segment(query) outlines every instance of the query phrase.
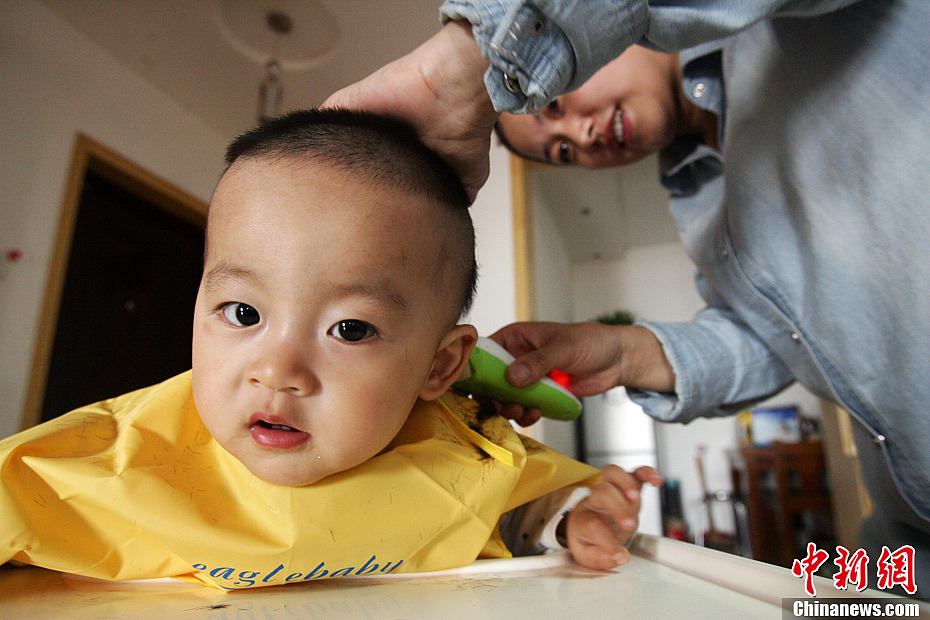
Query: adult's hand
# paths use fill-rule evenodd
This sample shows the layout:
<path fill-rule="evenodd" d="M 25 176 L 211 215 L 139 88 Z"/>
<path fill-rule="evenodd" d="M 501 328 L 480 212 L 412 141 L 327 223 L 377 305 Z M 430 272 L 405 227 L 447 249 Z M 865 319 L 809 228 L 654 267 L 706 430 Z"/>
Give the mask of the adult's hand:
<path fill-rule="evenodd" d="M 368 77 L 336 92 L 325 101 L 323 106 L 367 110 L 404 119 L 413 124 L 426 144 L 442 155 L 457 171 L 472 201 L 487 179 L 489 172 L 489 152 L 492 129 L 497 117 L 483 82 L 483 76 L 489 64 L 482 56 L 471 34 L 471 26 L 468 22 L 452 21 L 411 53 L 387 65 Z"/>
<path fill-rule="evenodd" d="M 656 336 L 647 328 L 640 326 L 615 326 L 592 322 L 568 324 L 548 322 L 525 322 L 508 325 L 490 337 L 517 358 L 507 369 L 507 379 L 517 387 L 529 386 L 557 368 L 569 375 L 569 390 L 580 397 L 598 394 L 618 385 L 671 393 L 674 389 L 675 375 Z M 503 404 L 500 413 L 524 426 L 534 423 L 539 419 L 540 412 L 535 409 L 526 409 L 516 403 Z"/>

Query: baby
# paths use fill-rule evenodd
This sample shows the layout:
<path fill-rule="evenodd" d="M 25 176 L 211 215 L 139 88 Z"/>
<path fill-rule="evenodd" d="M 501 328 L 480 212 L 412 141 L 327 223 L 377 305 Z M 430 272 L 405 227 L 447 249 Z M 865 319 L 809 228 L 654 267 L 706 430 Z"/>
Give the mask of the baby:
<path fill-rule="evenodd" d="M 150 388 L 85 407 L 1 442 L 0 558 L 109 579 L 175 577 L 232 589 L 336 577 L 433 570 L 465 565 L 480 557 L 504 557 L 567 545 L 580 563 L 609 569 L 629 558 L 623 545 L 635 527 L 640 480 L 613 466 L 599 473 L 516 434 L 506 419 L 484 413 L 476 402 L 448 390 L 464 370 L 477 337 L 475 327 L 458 322 L 471 303 L 476 277 L 474 238 L 466 194 L 456 176 L 399 121 L 342 110 L 312 110 L 283 116 L 236 139 L 227 150 L 227 167 L 210 202 L 204 272 L 195 307 L 192 371 Z"/>
<path fill-rule="evenodd" d="M 216 189 L 210 205 L 204 274 L 195 307 L 193 346 L 193 394 L 203 422 L 215 439 L 261 479 L 278 485 L 303 486 L 355 466 L 380 453 L 401 429 L 417 399 L 435 400 L 459 377 L 478 335 L 473 326 L 456 324 L 461 313 L 470 303 L 475 283 L 474 235 L 464 193 L 406 138 L 385 139 L 389 125 L 382 120 L 358 116 L 354 132 L 339 125 L 345 113 L 319 112 L 290 116 L 238 139 L 228 150 L 228 169 Z M 322 120 L 329 116 L 335 119 L 330 127 Z"/>

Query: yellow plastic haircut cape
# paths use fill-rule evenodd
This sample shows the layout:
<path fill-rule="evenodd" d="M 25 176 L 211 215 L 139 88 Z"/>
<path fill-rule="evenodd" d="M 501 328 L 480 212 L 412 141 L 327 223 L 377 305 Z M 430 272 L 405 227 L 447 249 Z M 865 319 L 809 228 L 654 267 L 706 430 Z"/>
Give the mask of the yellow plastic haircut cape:
<path fill-rule="evenodd" d="M 497 416 L 478 422 L 475 402 L 449 392 L 436 402 L 419 402 L 398 436 L 383 453 L 357 467 L 303 487 L 282 487 L 259 480 L 215 441 L 202 424 L 192 400 L 190 371 L 155 386 L 84 407 L 0 442 L 0 563 L 12 560 L 70 573 L 115 580 L 171 577 L 235 589 L 330 578 L 438 570 L 470 564 L 478 557 L 509 557 L 496 526 L 502 513 L 572 483 L 590 484 L 599 472 L 518 435 L 507 421 Z"/>

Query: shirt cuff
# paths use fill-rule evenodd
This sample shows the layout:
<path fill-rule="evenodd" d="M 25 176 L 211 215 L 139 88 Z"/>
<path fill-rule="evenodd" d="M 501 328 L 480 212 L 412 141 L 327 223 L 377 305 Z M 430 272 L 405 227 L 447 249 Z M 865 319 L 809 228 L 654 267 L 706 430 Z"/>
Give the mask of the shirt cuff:
<path fill-rule="evenodd" d="M 567 550 L 567 546 L 564 541 L 559 540 L 557 533 L 558 527 L 564 518 L 584 499 L 590 495 L 590 488 L 586 487 L 577 487 L 556 510 L 545 526 L 540 536 L 538 543 L 548 551 Z"/>
<path fill-rule="evenodd" d="M 457 2 L 449 0 L 439 10 L 443 22 L 451 20 L 466 20 L 472 23 L 472 33 L 483 55 L 491 64 L 484 77 L 485 85 L 497 112 L 534 113 L 565 90 L 574 72 L 574 56 L 571 45 L 562 30 L 532 5 L 516 3 L 506 7 L 499 2 L 480 3 Z"/>
<path fill-rule="evenodd" d="M 472 33 L 483 55 L 492 64 L 485 75 L 485 84 L 496 110 L 517 113 L 536 113 L 557 96 L 578 87 L 599 69 L 641 38 L 648 20 L 647 0 L 629 0 L 618 5 L 591 2 L 542 3 L 525 1 L 503 2 L 499 0 L 447 0 L 439 10 L 442 23 L 452 20 L 467 20 L 473 25 Z"/>
<path fill-rule="evenodd" d="M 719 411 L 729 392 L 729 383 L 720 379 L 718 369 L 733 368 L 733 359 L 728 350 L 712 332 L 694 324 L 670 324 L 645 322 L 639 324 L 651 330 L 660 342 L 675 375 L 675 391 L 671 394 L 639 389 L 627 389 L 628 395 L 651 416 L 662 421 L 687 422 L 699 417 Z"/>

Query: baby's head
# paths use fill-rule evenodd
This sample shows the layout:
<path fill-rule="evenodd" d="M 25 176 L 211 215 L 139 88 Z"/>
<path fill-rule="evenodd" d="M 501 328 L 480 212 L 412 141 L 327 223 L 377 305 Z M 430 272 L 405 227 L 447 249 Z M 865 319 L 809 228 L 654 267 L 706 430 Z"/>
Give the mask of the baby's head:
<path fill-rule="evenodd" d="M 286 115 L 237 138 L 227 150 L 227 169 L 211 197 L 204 270 L 195 311 L 193 342 L 193 386 L 195 402 L 205 425 L 218 442 L 259 478 L 272 483 L 300 487 L 359 464 L 380 453 L 401 429 L 417 399 L 436 399 L 459 377 L 477 337 L 474 327 L 457 323 L 471 302 L 475 284 L 474 237 L 467 196 L 455 174 L 402 123 L 367 114 L 336 110 L 313 110 Z"/>

